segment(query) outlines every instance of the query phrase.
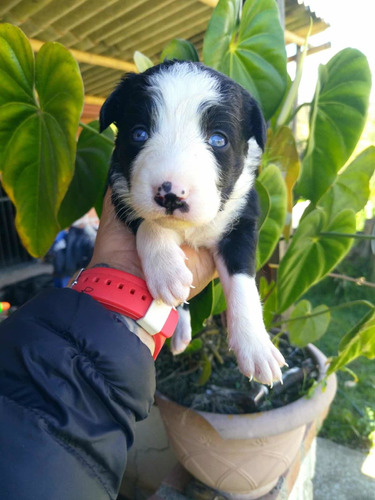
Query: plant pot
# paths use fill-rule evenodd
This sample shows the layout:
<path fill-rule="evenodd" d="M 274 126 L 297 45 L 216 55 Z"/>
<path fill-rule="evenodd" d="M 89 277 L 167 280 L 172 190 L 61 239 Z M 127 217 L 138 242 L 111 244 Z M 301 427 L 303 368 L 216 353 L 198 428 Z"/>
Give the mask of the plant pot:
<path fill-rule="evenodd" d="M 196 411 L 182 406 L 157 393 L 156 399 L 171 444 L 178 460 L 193 476 L 211 488 L 223 493 L 228 498 L 241 500 L 256 499 L 269 492 L 277 483 L 279 478 L 288 468 L 297 454 L 300 447 L 308 424 L 318 420 L 318 429 L 328 413 L 329 407 L 336 393 L 336 378 L 333 374 L 328 380 L 324 390 L 319 386 L 311 398 L 304 397 L 283 407 L 265 412 L 239 415 L 227 415 Z M 314 346 L 309 345 L 309 349 L 319 368 L 319 381 L 325 376 L 327 358 Z"/>

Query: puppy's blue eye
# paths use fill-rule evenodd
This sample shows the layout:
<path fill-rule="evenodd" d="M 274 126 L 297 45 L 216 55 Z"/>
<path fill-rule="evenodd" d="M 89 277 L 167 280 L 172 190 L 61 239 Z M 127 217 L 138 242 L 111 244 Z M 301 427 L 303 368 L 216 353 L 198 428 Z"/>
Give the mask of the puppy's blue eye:
<path fill-rule="evenodd" d="M 132 137 L 133 141 L 140 143 L 143 142 L 147 141 L 148 137 L 149 137 L 147 132 L 145 129 L 141 128 L 137 128 L 133 130 Z"/>
<path fill-rule="evenodd" d="M 223 148 L 227 143 L 227 138 L 223 135 L 219 133 L 215 133 L 209 137 L 208 142 L 210 145 L 216 148 Z"/>

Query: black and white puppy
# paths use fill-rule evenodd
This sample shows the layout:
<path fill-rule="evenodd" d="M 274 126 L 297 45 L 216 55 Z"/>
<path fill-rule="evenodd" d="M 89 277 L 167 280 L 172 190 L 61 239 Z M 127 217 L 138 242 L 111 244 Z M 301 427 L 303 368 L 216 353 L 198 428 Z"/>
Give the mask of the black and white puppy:
<path fill-rule="evenodd" d="M 109 174 L 117 216 L 133 229 L 136 236 L 137 248 L 149 290 L 153 297 L 171 305 L 181 304 L 187 300 L 192 282 L 192 276 L 185 264 L 186 257 L 179 246 L 184 242 L 194 247 L 207 247 L 212 251 L 226 298 L 229 347 L 235 352 L 240 370 L 247 376 L 268 384 L 281 379 L 280 367 L 286 362 L 271 342 L 264 326 L 261 305 L 255 282 L 255 261 L 258 207 L 254 181 L 265 141 L 265 123 L 256 101 L 239 85 L 229 78 L 199 63 L 176 61 L 167 61 L 140 74 L 127 74 L 103 105 L 100 116 L 101 131 L 113 123 L 117 125 L 118 131 Z M 172 350 L 176 353 L 183 351 L 190 341 L 190 329 L 186 325 L 186 318 L 183 314 L 172 340 Z"/>

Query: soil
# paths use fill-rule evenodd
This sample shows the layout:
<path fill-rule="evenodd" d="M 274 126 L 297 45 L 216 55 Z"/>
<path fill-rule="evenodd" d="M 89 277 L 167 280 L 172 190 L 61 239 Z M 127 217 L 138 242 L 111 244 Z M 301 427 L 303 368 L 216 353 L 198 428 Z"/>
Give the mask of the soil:
<path fill-rule="evenodd" d="M 318 370 L 315 362 L 308 350 L 304 348 L 297 348 L 291 345 L 286 334 L 274 331 L 274 342 L 285 357 L 288 367 L 283 368 L 283 384 L 277 383 L 271 388 L 255 381 L 250 381 L 239 372 L 234 355 L 228 351 L 225 331 L 219 318 L 214 318 L 196 338 L 192 344 L 204 346 L 194 351 L 191 347 L 187 352 L 174 357 L 166 346 L 162 351 L 156 361 L 157 385 L 158 391 L 181 405 L 203 411 L 225 414 L 239 414 L 265 411 L 283 406 L 296 400 L 306 394 L 318 378 Z"/>

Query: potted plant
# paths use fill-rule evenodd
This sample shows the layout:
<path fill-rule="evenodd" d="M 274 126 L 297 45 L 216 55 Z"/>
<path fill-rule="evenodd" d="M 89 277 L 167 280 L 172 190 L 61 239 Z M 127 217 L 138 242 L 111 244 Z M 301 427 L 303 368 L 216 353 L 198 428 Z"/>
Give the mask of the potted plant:
<path fill-rule="evenodd" d="M 303 297 L 308 290 L 326 276 L 348 252 L 356 233 L 355 215 L 367 202 L 369 180 L 374 170 L 375 148 L 370 147 L 348 163 L 365 123 L 371 79 L 366 58 L 357 50 L 345 49 L 320 68 L 315 95 L 310 104 L 310 134 L 301 151 L 297 150 L 296 141 L 290 127 L 301 68 L 292 84 L 288 79 L 283 34 L 274 0 L 248 0 L 243 7 L 241 0 L 221 0 L 213 13 L 204 41 L 203 62 L 233 77 L 257 98 L 269 123 L 267 146 L 256 185 L 260 201 L 262 215 L 259 226 L 258 265 L 260 275 L 259 286 L 264 306 L 264 315 L 267 328 L 279 327 L 273 340 L 281 345 L 287 341 L 301 350 L 325 333 L 330 320 L 330 309 L 322 304 L 314 308 Z M 0 93 L 0 163 L 1 181 L 17 210 L 17 228 L 24 244 L 32 255 L 41 256 L 46 253 L 60 227 L 65 227 L 94 205 L 100 205 L 112 144 L 112 137 L 99 135 L 93 126 L 85 127 L 77 142 L 76 137 L 83 100 L 82 82 L 77 65 L 67 50 L 57 43 L 46 43 L 34 59 L 30 45 L 20 30 L 9 25 L 0 25 L 0 67 L 2 74 Z M 366 301 L 368 313 L 342 337 L 337 354 L 327 362 L 313 349 L 299 352 L 309 368 L 296 366 L 302 378 L 289 409 L 297 415 L 296 431 L 289 424 L 293 419 L 288 415 L 288 426 L 278 423 L 279 408 L 235 418 L 226 414 L 215 416 L 202 409 L 199 413 L 179 407 L 172 424 L 166 424 L 172 435 L 179 433 L 174 425 L 186 424 L 188 416 L 206 426 L 197 439 L 207 448 L 210 442 L 234 440 L 233 460 L 221 476 L 228 476 L 238 465 L 240 428 L 245 429 L 246 441 L 253 439 L 275 460 L 268 469 L 262 468 L 263 479 L 252 485 L 248 473 L 244 472 L 233 495 L 249 494 L 255 498 L 270 489 L 290 460 L 266 447 L 277 439 L 264 431 L 257 435 L 252 430 L 262 414 L 274 433 L 278 427 L 292 436 L 293 445 L 285 445 L 294 455 L 298 448 L 297 439 L 302 439 L 307 423 L 324 417 L 335 390 L 334 373 L 359 355 L 375 357 L 375 306 Z M 191 303 L 194 338 L 188 351 L 174 361 L 197 375 L 197 384 L 209 383 L 213 368 L 223 360 L 221 334 L 213 334 L 209 318 L 224 311 L 225 303 L 219 283 L 214 282 Z M 162 57 L 198 60 L 197 50 L 187 41 L 174 40 L 164 49 Z M 225 396 L 249 400 L 249 392 L 253 391 L 253 400 L 264 399 L 265 389 L 253 384 L 237 392 L 231 387 Z M 294 232 L 291 223 L 292 207 L 302 199 L 310 202 Z M 320 396 L 324 398 L 323 408 L 301 422 L 301 404 L 311 405 Z M 153 63 L 138 52 L 134 59 L 141 70 Z M 281 238 L 286 249 L 278 259 L 274 258 Z M 306 382 L 305 371 L 314 372 L 317 364 L 319 373 Z M 228 491 L 224 481 L 212 484 L 217 488 Z M 216 426 L 215 438 L 208 438 L 208 429 Z M 310 391 L 310 399 L 298 392 L 304 383 L 305 394 Z M 162 374 L 173 377 L 176 365 L 172 365 L 171 371 Z M 162 410 L 166 399 L 160 396 L 159 405 Z M 225 430 L 223 421 L 235 424 Z M 254 445 L 247 441 L 247 445 L 254 455 Z M 184 462 L 187 468 L 194 458 Z M 312 396 L 311 384 L 317 387 Z M 272 392 L 281 391 L 279 384 Z M 206 330 L 200 335 L 204 322 Z"/>

